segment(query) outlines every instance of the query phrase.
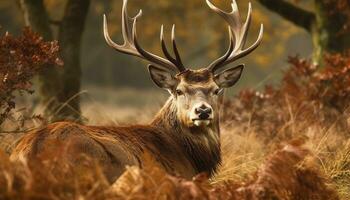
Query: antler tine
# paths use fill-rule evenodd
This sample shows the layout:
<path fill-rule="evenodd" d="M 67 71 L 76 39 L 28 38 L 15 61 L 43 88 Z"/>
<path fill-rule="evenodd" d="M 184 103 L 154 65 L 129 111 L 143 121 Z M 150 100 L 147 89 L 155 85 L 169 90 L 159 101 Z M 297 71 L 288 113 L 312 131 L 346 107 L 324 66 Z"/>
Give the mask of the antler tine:
<path fill-rule="evenodd" d="M 175 24 L 173 24 L 172 29 L 172 33 L 171 38 L 173 46 L 173 49 L 176 59 L 177 60 L 179 69 L 181 72 L 186 70 L 186 69 L 183 64 L 181 58 L 181 57 L 177 48 L 176 42 L 175 31 Z"/>
<path fill-rule="evenodd" d="M 166 45 L 164 37 L 164 29 L 163 25 L 161 26 L 160 39 L 163 52 L 167 59 L 171 61 L 178 69 L 181 72 L 185 71 L 186 69 L 183 64 L 180 57 L 179 52 L 178 52 L 175 40 L 175 25 L 173 25 L 172 32 L 172 37 L 173 49 L 175 56 L 175 58 L 172 57 L 169 52 Z"/>
<path fill-rule="evenodd" d="M 160 38 L 162 50 L 167 59 L 174 63 L 175 62 L 177 61 L 172 57 L 167 49 L 165 42 L 164 35 L 164 28 L 162 24 L 160 34 Z"/>
<path fill-rule="evenodd" d="M 234 42 L 234 46 L 233 50 L 229 56 L 224 60 L 225 56 L 219 58 L 209 65 L 208 69 L 214 72 L 216 70 L 247 55 L 257 48 L 261 42 L 263 34 L 263 24 L 261 24 L 259 35 L 256 41 L 251 46 L 246 49 L 244 49 L 251 21 L 251 11 L 252 13 L 251 3 L 249 3 L 247 16 L 246 20 L 244 24 L 242 24 L 241 19 L 237 5 L 235 0 L 232 0 L 232 11 L 229 13 L 222 10 L 213 5 L 210 0 L 206 0 L 207 4 L 212 10 L 218 14 L 228 23 L 231 30 L 230 33 L 233 33 Z"/>
<path fill-rule="evenodd" d="M 230 44 L 228 49 L 226 53 L 221 57 L 213 62 L 209 67 L 210 70 L 212 71 L 216 71 L 218 67 L 222 65 L 228 58 L 230 56 L 234 49 L 234 44 L 235 40 L 232 35 L 232 31 L 230 27 L 228 27 L 229 37 Z"/>
<path fill-rule="evenodd" d="M 108 26 L 106 17 L 104 14 L 104 36 L 107 44 L 116 50 L 123 53 L 139 57 L 146 60 L 158 65 L 161 67 L 164 67 L 173 72 L 178 71 L 178 67 L 175 64 L 168 60 L 151 53 L 141 48 L 137 40 L 137 36 L 136 27 L 137 19 L 143 14 L 141 9 L 138 14 L 134 17 L 129 17 L 127 13 L 127 6 L 128 0 L 123 0 L 122 17 L 122 34 L 124 41 L 124 45 L 119 45 L 114 42 L 110 37 L 108 30 Z"/>
<path fill-rule="evenodd" d="M 109 33 L 108 28 L 107 18 L 105 14 L 103 15 L 104 21 L 104 36 L 107 43 L 110 46 L 116 50 L 120 52 L 141 57 L 141 55 L 137 53 L 135 48 L 133 47 L 132 36 L 132 28 L 134 21 L 135 20 L 141 16 L 142 16 L 142 10 L 139 10 L 138 14 L 132 18 L 128 16 L 127 11 L 127 5 L 128 1 L 124 0 L 123 2 L 122 11 L 122 35 L 124 40 L 124 44 L 123 45 L 119 45 L 114 42 L 110 37 Z"/>

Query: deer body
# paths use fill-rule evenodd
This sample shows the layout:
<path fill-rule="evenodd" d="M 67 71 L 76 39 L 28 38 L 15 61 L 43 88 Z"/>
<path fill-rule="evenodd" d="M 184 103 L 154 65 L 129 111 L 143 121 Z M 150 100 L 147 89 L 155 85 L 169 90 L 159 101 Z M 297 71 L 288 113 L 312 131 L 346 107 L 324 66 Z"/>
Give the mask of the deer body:
<path fill-rule="evenodd" d="M 219 71 L 222 67 L 252 52 L 260 43 L 262 36 L 262 27 L 257 41 L 250 48 L 244 49 L 247 32 L 250 22 L 251 9 L 250 5 L 246 22 L 242 25 L 236 3 L 232 0 L 233 12 L 227 13 L 217 8 L 207 0 L 209 7 L 225 19 L 229 25 L 230 46 L 227 52 L 207 67 L 197 70 L 187 69 L 182 62 L 175 41 L 175 26 L 172 30 L 172 40 L 175 57 L 171 56 L 167 49 L 164 41 L 163 26 L 161 30 L 161 42 L 163 53 L 167 59 L 157 56 L 142 49 L 137 41 L 136 22 L 140 16 L 141 12 L 134 18 L 129 17 L 126 10 L 127 0 L 123 0 L 122 30 L 125 44 L 119 45 L 113 42 L 108 33 L 106 17 L 104 17 L 104 35 L 107 43 L 117 51 L 142 58 L 154 64 L 148 67 L 151 77 L 155 84 L 161 88 L 165 89 L 170 93 L 170 97 L 163 107 L 158 113 L 150 124 L 124 127 L 92 126 L 81 125 L 69 122 L 53 123 L 44 128 L 26 134 L 11 155 L 12 159 L 17 159 L 24 157 L 31 159 L 50 150 L 57 144 L 64 144 L 64 148 L 56 152 L 73 164 L 79 164 L 79 155 L 83 154 L 98 160 L 109 180 L 113 181 L 123 173 L 126 165 L 137 165 L 142 167 L 148 155 L 163 168 L 170 173 L 190 178 L 199 173 L 204 172 L 210 175 L 214 174 L 221 161 L 220 148 L 220 134 L 219 117 L 223 99 L 224 89 L 231 87 L 239 80 L 243 69 L 242 65 Z"/>
<path fill-rule="evenodd" d="M 192 130 L 182 126 L 177 117 L 171 97 L 156 116 L 151 124 L 147 125 L 138 125 L 125 127 L 103 126 L 86 126 L 70 122 L 60 122 L 51 124 L 44 128 L 27 134 L 12 153 L 12 159 L 17 159 L 22 156 L 30 159 L 34 158 L 39 154 L 46 151 L 51 151 L 53 145 L 58 145 L 65 144 L 63 149 L 59 151 L 61 157 L 66 157 L 72 164 L 79 164 L 77 159 L 79 154 L 83 154 L 97 159 L 104 170 L 107 177 L 113 180 L 121 175 L 125 169 L 125 165 L 135 165 L 142 166 L 146 154 L 151 156 L 161 166 L 170 173 L 180 175 L 186 178 L 190 178 L 201 172 L 205 172 L 209 174 L 213 174 L 221 160 L 220 155 L 219 129 L 218 124 L 211 127 L 200 128 Z"/>

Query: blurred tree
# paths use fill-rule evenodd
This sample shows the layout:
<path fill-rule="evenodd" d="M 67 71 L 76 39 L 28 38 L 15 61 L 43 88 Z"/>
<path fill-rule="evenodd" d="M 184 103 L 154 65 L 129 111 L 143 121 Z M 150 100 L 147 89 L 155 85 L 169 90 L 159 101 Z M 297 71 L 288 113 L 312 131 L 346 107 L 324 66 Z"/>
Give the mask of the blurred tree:
<path fill-rule="evenodd" d="M 79 98 L 78 94 L 80 90 L 80 85 L 81 69 L 80 62 L 81 40 L 84 29 L 85 21 L 89 8 L 90 0 L 70 0 L 65 3 L 65 10 L 61 21 L 51 20 L 43 0 L 18 0 L 22 10 L 26 25 L 32 27 L 32 29 L 42 35 L 46 41 L 54 39 L 54 33 L 51 25 L 55 25 L 58 29 L 57 39 L 60 45 L 60 53 L 64 63 L 65 63 L 63 71 L 52 70 L 52 68 L 44 71 L 40 74 L 40 89 L 44 103 L 47 104 L 46 114 L 51 117 L 53 117 L 52 120 L 67 119 L 79 119 L 80 115 Z M 50 4 L 50 2 L 45 3 Z"/>
<path fill-rule="evenodd" d="M 346 50 L 350 49 L 350 2 L 347 0 L 314 0 L 308 2 L 313 4 L 314 9 L 311 11 L 302 8 L 294 4 L 302 2 L 302 0 L 293 0 L 295 3 L 285 0 L 256 0 L 270 10 L 280 15 L 287 20 L 304 29 L 312 36 L 314 47 L 313 59 L 316 64 L 320 62 L 324 52 L 340 53 Z M 306 3 L 309 0 L 305 0 Z"/>

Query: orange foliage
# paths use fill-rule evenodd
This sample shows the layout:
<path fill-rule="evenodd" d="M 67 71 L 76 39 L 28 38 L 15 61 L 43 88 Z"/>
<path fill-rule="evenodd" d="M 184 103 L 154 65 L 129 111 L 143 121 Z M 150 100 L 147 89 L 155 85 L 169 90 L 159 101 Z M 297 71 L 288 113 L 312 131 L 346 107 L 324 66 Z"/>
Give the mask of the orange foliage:
<path fill-rule="evenodd" d="M 150 161 L 143 170 L 133 167 L 129 167 L 122 177 L 113 184 L 109 184 L 98 166 L 88 158 L 82 159 L 82 167 L 78 168 L 64 164 L 56 154 L 48 161 L 35 160 L 16 162 L 10 161 L 6 155 L 0 153 L 0 185 L 6 187 L 0 187 L 0 199 L 82 199 L 197 199 L 247 199 L 251 200 L 258 199 L 325 199 L 330 200 L 339 198 L 333 189 L 327 186 L 327 182 L 317 169 L 302 165 L 303 158 L 308 155 L 308 151 L 301 146 L 303 142 L 295 141 L 278 150 L 269 157 L 253 178 L 243 183 L 238 183 L 233 180 L 223 184 L 211 185 L 205 175 L 199 175 L 191 181 L 168 175 Z"/>
<path fill-rule="evenodd" d="M 310 126 L 315 123 L 321 124 L 326 127 L 332 125 L 336 122 L 342 130 L 347 130 L 347 124 L 342 119 L 347 110 L 350 100 L 350 56 L 337 54 L 335 55 L 326 55 L 324 61 L 324 67 L 320 69 L 307 60 L 300 59 L 296 57 L 290 57 L 289 62 L 291 65 L 290 69 L 285 72 L 280 86 L 268 86 L 261 92 L 250 90 L 244 90 L 240 92 L 237 101 L 231 100 L 226 102 L 226 106 L 230 108 L 224 110 L 224 120 L 230 122 L 234 121 L 243 124 L 249 124 L 266 134 L 275 137 L 278 133 L 291 128 L 296 128 L 285 126 L 290 122 L 298 122 L 300 130 Z M 292 126 L 296 123 L 290 123 Z"/>
<path fill-rule="evenodd" d="M 31 87 L 32 85 L 30 80 L 44 68 L 51 64 L 62 65 L 61 61 L 58 57 L 58 52 L 59 50 L 57 42 L 46 42 L 38 35 L 27 28 L 25 28 L 21 36 L 15 37 L 7 33 L 4 36 L 0 37 L 0 124 L 3 122 L 10 112 L 15 106 L 14 97 L 15 99 L 15 92 L 20 92 L 21 94 L 25 92 L 32 93 Z"/>

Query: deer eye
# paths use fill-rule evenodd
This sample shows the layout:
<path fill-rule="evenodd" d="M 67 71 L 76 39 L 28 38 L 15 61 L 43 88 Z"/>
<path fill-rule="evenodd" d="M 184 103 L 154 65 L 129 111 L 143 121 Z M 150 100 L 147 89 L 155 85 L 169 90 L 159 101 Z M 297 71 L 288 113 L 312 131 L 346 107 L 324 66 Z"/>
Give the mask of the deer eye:
<path fill-rule="evenodd" d="M 221 93 L 222 89 L 218 88 L 220 89 L 216 89 L 214 92 L 214 95 L 219 95 Z"/>
<path fill-rule="evenodd" d="M 181 90 L 177 89 L 176 91 L 176 95 L 179 96 L 184 95 L 184 94 Z"/>

